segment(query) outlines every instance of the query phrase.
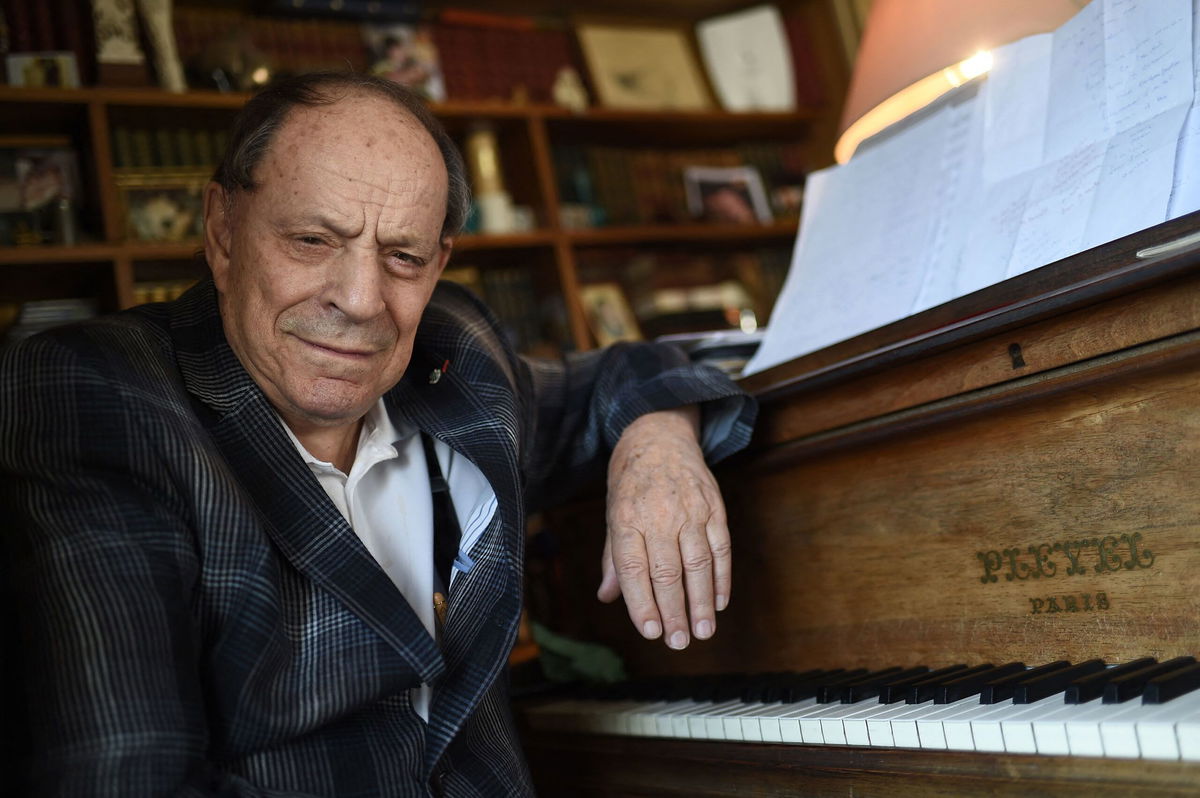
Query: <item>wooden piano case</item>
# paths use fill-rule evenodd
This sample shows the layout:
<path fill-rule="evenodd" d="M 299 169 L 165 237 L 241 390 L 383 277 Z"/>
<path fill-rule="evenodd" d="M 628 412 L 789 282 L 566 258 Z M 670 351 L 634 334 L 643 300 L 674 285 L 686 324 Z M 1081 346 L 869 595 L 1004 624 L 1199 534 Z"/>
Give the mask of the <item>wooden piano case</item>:
<path fill-rule="evenodd" d="M 1102 658 L 1111 661 L 1200 653 L 1200 244 L 1139 258 L 1137 252 L 1196 232 L 1200 215 L 1188 216 L 1053 264 L 743 380 L 762 405 L 752 448 L 719 469 L 734 541 L 734 589 L 714 638 L 677 654 L 635 635 L 622 608 L 595 602 L 603 502 L 568 510 L 570 527 L 593 526 L 588 532 L 563 536 L 568 578 L 556 598 L 557 624 L 565 630 L 613 646 L 636 675 L 872 666 Z M 528 752 L 535 779 L 545 795 L 683 795 L 1200 794 L 1200 766 L 1180 763 L 659 740 L 528 733 Z"/>

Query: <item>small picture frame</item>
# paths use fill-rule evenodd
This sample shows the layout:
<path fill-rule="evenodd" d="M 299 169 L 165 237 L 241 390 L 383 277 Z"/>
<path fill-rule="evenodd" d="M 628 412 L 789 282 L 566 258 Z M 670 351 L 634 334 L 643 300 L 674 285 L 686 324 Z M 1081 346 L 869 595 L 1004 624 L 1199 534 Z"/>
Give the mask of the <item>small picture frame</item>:
<path fill-rule="evenodd" d="M 749 224 L 770 224 L 773 218 L 760 175 L 755 168 L 747 166 L 737 167 L 710 167 L 692 166 L 684 168 L 684 177 L 688 209 L 694 218 L 715 222 Z"/>
<path fill-rule="evenodd" d="M 636 26 L 583 23 L 577 26 L 577 35 L 599 101 L 603 106 L 623 109 L 700 111 L 712 109 L 713 103 L 687 29 L 663 26 Z"/>
<path fill-rule="evenodd" d="M 44 51 L 13 54 L 6 56 L 6 70 L 9 85 L 33 88 L 38 87 L 76 88 L 80 85 L 76 58 L 73 52 Z"/>
<path fill-rule="evenodd" d="M 117 176 L 117 186 L 126 222 L 126 235 L 129 240 L 164 243 L 199 242 L 202 237 L 202 217 L 203 189 L 209 178 L 208 171 L 181 171 L 143 170 L 136 172 L 127 172 Z"/>
<path fill-rule="evenodd" d="M 369 52 L 371 73 L 413 89 L 426 99 L 435 102 L 446 101 L 446 91 L 438 54 L 430 26 L 419 24 L 365 24 L 362 29 L 364 42 Z"/>
<path fill-rule="evenodd" d="M 616 283 L 596 283 L 582 286 L 580 290 L 581 299 L 589 325 L 599 345 L 606 346 L 619 341 L 634 341 L 641 340 L 642 336 L 636 319 L 620 285 Z"/>

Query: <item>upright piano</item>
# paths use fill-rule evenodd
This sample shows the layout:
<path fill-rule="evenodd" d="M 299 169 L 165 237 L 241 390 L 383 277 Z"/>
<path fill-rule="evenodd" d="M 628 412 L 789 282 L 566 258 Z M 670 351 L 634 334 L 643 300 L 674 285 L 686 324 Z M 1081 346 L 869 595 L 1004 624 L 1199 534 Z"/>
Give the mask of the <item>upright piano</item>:
<path fill-rule="evenodd" d="M 573 534 L 560 536 L 565 574 L 553 592 L 559 629 L 615 648 L 636 677 L 686 684 L 703 674 L 768 674 L 767 680 L 810 671 L 1051 663 L 1100 661 L 1108 668 L 1150 656 L 1160 662 L 1200 652 L 1200 214 L 1192 214 L 1055 263 L 742 380 L 762 406 L 753 445 L 719 470 L 734 543 L 734 587 L 713 639 L 675 653 L 635 635 L 621 606 L 595 602 L 603 505 L 599 497 L 565 511 Z M 1200 794 L 1200 690 L 1173 700 L 1177 715 L 1158 714 L 1158 726 L 1133 723 L 1165 710 L 1133 701 L 1105 706 L 1100 699 L 1068 709 L 1062 695 L 1036 699 L 1061 723 L 1033 727 L 1032 709 L 1017 707 L 1000 722 L 952 725 L 946 705 L 926 705 L 948 722 L 888 726 L 850 721 L 850 710 L 772 707 L 762 692 L 744 697 L 745 708 L 691 706 L 685 693 L 605 703 L 595 696 L 529 702 L 518 712 L 540 795 L 1117 795 Z M 958 720 L 989 717 L 976 707 Z M 872 717 L 867 701 L 856 718 Z"/>

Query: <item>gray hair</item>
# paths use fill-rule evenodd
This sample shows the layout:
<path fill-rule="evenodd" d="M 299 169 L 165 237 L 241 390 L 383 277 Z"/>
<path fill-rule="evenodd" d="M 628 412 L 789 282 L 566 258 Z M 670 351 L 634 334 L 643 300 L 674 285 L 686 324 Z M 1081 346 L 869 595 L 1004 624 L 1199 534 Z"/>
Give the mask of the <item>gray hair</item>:
<path fill-rule="evenodd" d="M 465 224 L 470 208 L 470 188 L 460 152 L 441 124 L 415 92 L 392 81 L 374 76 L 350 72 L 313 72 L 278 81 L 251 98 L 239 113 L 233 125 L 228 146 L 212 178 L 222 187 L 228 202 L 240 191 L 255 191 L 254 172 L 291 110 L 297 106 L 332 105 L 350 93 L 363 92 L 390 101 L 416 119 L 432 137 L 441 154 L 448 177 L 447 205 L 441 235 L 446 238 L 458 234 Z"/>

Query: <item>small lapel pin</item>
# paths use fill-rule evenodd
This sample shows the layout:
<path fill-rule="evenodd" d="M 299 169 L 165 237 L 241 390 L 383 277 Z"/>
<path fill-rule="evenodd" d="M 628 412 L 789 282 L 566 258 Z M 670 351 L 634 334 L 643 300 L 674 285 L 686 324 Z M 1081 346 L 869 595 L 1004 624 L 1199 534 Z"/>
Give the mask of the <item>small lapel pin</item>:
<path fill-rule="evenodd" d="M 450 362 L 449 359 L 445 360 L 440 368 L 436 368 L 432 370 L 429 376 L 429 384 L 437 384 L 444 374 L 448 372 Z"/>

